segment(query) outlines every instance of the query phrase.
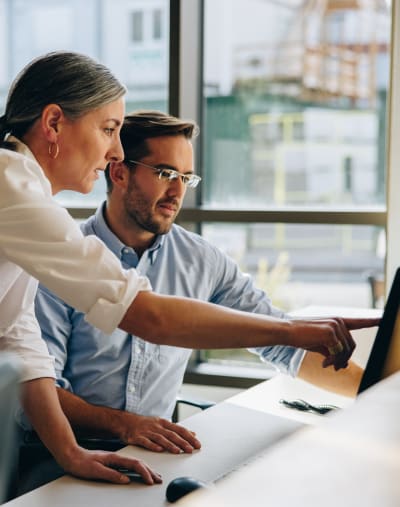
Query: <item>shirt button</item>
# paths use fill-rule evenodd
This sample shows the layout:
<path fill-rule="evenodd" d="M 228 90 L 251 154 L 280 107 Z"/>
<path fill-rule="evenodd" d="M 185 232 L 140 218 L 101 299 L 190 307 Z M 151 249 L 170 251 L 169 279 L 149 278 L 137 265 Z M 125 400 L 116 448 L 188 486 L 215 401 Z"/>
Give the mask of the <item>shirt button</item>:
<path fill-rule="evenodd" d="M 131 385 L 129 388 L 129 392 L 131 393 L 135 393 L 136 389 L 134 385 Z"/>
<path fill-rule="evenodd" d="M 125 247 L 123 249 L 123 253 L 126 254 L 130 253 L 129 252 L 129 248 Z"/>

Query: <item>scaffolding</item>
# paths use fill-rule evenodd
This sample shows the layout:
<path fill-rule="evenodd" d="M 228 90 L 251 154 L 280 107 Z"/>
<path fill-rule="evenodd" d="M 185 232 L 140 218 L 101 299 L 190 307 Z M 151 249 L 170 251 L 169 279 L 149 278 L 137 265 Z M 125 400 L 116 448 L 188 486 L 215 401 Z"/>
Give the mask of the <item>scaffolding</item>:
<path fill-rule="evenodd" d="M 377 75 L 379 58 L 388 54 L 389 48 L 389 31 L 390 14 L 385 0 L 308 0 L 296 9 L 284 36 L 275 46 L 246 48 L 238 58 L 240 76 L 236 82 L 243 85 L 246 81 L 264 80 L 273 92 L 294 96 L 298 99 L 322 103 L 334 100 L 347 99 L 352 105 L 361 104 L 366 107 L 375 108 L 378 85 Z M 243 67 L 247 59 L 247 70 Z"/>

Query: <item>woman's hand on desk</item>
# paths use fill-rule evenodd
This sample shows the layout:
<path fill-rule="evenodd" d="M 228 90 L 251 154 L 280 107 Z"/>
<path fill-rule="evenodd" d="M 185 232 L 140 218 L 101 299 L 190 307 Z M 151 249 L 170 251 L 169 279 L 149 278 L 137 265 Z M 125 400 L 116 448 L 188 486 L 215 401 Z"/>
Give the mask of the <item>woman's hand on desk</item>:
<path fill-rule="evenodd" d="M 161 476 L 157 473 L 151 470 L 145 463 L 140 460 L 125 457 L 121 455 L 114 453 L 102 451 L 90 451 L 81 447 L 77 447 L 69 454 L 66 463 L 60 462 L 66 472 L 81 478 L 100 480 L 118 484 L 126 484 L 131 481 L 126 475 L 116 470 L 118 468 L 125 469 L 136 472 L 140 475 L 144 483 L 151 485 L 162 482 Z"/>
<path fill-rule="evenodd" d="M 331 318 L 321 318 L 302 320 L 296 319 L 292 319 L 294 339 L 291 344 L 313 352 L 317 352 L 321 354 L 325 357 L 322 364 L 325 368 L 332 365 L 337 370 L 347 367 L 350 358 L 354 350 L 356 345 L 350 333 L 350 330 L 377 326 L 381 320 L 378 318 L 345 318 L 333 317 Z"/>
<path fill-rule="evenodd" d="M 110 452 L 86 450 L 78 445 L 69 423 L 63 412 L 60 408 L 58 395 L 54 383 L 54 379 L 49 377 L 36 379 L 22 383 L 21 394 L 22 404 L 26 414 L 43 443 L 47 446 L 60 466 L 68 473 L 81 478 L 101 480 L 122 484 L 130 482 L 128 477 L 114 469 L 119 468 L 130 470 L 138 473 L 146 484 L 161 483 L 161 477 L 140 460 L 128 458 L 118 454 Z M 49 419 L 52 421 L 52 432 L 48 429 Z M 72 399 L 78 398 L 71 394 Z"/>

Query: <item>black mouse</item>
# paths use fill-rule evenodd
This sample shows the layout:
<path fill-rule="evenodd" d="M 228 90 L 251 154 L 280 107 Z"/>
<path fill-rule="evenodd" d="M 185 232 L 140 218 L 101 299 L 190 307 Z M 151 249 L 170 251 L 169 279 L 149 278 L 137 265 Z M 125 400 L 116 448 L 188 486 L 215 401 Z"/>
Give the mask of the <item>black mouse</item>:
<path fill-rule="evenodd" d="M 206 487 L 206 483 L 191 477 L 179 477 L 172 480 L 169 484 L 166 490 L 166 497 L 169 502 L 175 502 L 184 496 L 193 491 L 202 487 Z"/>

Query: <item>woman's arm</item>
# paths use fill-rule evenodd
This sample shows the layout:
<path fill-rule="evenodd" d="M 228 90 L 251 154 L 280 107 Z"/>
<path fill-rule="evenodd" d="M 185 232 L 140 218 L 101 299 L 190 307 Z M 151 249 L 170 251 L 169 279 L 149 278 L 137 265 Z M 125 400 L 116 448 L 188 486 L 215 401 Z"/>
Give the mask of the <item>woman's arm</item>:
<path fill-rule="evenodd" d="M 159 295 L 151 292 L 142 291 L 136 296 L 118 327 L 154 343 L 199 349 L 242 348 L 273 345 L 289 345 L 316 352 L 324 356 L 323 367 L 332 365 L 337 369 L 347 366 L 348 361 L 355 347 L 354 341 L 350 333 L 351 329 L 376 326 L 380 319 L 357 319 L 325 318 L 309 320 L 278 319 L 273 317 L 238 311 L 212 304 L 186 298 Z"/>
<path fill-rule="evenodd" d="M 141 461 L 124 457 L 114 453 L 99 451 L 89 451 L 78 446 L 74 435 L 67 419 L 61 409 L 53 379 L 49 378 L 41 378 L 22 383 L 22 401 L 23 407 L 33 426 L 44 444 L 65 471 L 82 478 L 93 479 L 98 479 L 120 484 L 130 483 L 128 477 L 110 467 L 121 467 L 130 469 L 139 473 L 147 484 L 162 482 L 160 476 L 149 468 Z"/>

